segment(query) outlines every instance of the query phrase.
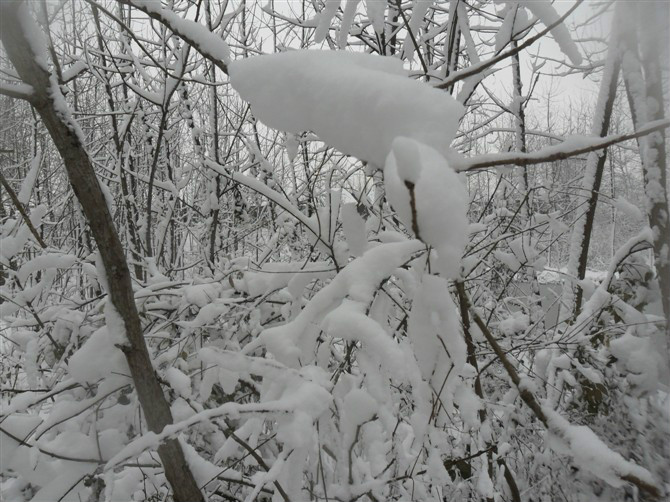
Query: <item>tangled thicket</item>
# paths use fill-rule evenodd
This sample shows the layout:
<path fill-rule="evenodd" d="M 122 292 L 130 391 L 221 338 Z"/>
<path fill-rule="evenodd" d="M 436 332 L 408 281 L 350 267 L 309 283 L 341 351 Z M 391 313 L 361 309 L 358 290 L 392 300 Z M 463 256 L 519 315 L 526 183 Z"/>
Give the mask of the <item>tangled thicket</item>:
<path fill-rule="evenodd" d="M 552 3 L 548 1 L 336 0 L 256 3 L 243 0 L 76 0 L 1 3 L 0 134 L 0 313 L 0 473 L 2 500 L 356 501 L 465 500 L 508 501 L 654 500 L 667 496 L 670 465 L 669 357 L 670 271 L 665 137 L 667 92 L 668 6 L 661 2 Z M 598 96 L 568 110 L 551 99 L 551 82 L 583 74 Z"/>

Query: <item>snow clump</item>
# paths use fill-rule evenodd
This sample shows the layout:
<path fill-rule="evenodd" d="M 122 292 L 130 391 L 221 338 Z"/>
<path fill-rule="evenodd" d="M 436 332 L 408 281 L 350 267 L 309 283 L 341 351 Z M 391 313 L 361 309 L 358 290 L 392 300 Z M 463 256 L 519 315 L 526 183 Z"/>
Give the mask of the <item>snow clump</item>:
<path fill-rule="evenodd" d="M 255 116 L 269 127 L 296 134 L 311 130 L 325 143 L 341 151 L 381 168 L 396 137 L 403 136 L 417 140 L 445 154 L 454 138 L 464 107 L 448 94 L 409 77 L 398 59 L 362 53 L 337 51 L 299 50 L 233 61 L 229 66 L 231 84 L 241 97 L 250 103 Z"/>
<path fill-rule="evenodd" d="M 467 215 L 468 197 L 464 186 L 456 173 L 449 165 L 446 159 L 436 150 L 410 138 L 400 137 L 393 142 L 393 148 L 387 159 L 384 170 L 384 177 L 388 200 L 395 210 L 400 220 L 408 229 L 412 229 L 423 242 L 432 246 L 438 253 L 437 268 L 444 277 L 450 279 L 456 278 L 460 273 L 460 260 L 468 240 L 468 222 Z"/>

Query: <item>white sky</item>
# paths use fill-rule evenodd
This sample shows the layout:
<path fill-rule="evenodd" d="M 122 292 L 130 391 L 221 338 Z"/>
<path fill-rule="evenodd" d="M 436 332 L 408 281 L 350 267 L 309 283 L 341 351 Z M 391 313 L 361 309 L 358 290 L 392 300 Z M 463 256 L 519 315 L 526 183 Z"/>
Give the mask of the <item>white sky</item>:
<path fill-rule="evenodd" d="M 548 75 L 542 75 L 532 96 L 537 99 L 528 104 L 527 113 L 528 119 L 537 118 L 546 126 L 547 118 L 545 97 L 551 94 L 552 122 L 558 132 L 561 128 L 562 114 L 572 106 L 582 108 L 585 103 L 595 106 L 595 100 L 598 89 L 598 82 L 592 77 L 585 78 L 581 71 L 573 75 L 565 75 L 567 67 L 549 61 L 542 69 L 543 73 L 561 75 L 552 78 Z M 528 92 L 531 74 L 529 55 L 538 53 L 558 61 L 567 60 L 551 37 L 549 36 L 538 42 L 522 53 L 522 79 L 524 83 L 524 92 Z M 502 69 L 484 81 L 487 87 L 506 104 L 510 101 L 512 77 L 509 59 L 501 64 Z M 574 39 L 607 36 L 610 28 L 611 15 L 604 15 L 593 20 L 588 28 L 575 31 L 571 30 Z M 568 19 L 567 24 L 569 28 L 582 23 L 589 18 L 603 3 L 599 0 L 586 0 Z M 288 17 L 301 17 L 301 2 L 294 0 L 274 0 L 274 9 Z M 574 0 L 555 0 L 554 5 L 559 14 L 563 14 L 574 4 Z M 602 44 L 590 42 L 584 44 L 589 50 L 602 48 Z M 358 9 L 364 12 L 365 6 L 362 1 Z M 596 56 L 596 60 L 604 58 L 605 53 Z M 585 57 L 584 65 L 590 64 Z M 337 20 L 331 23 L 337 25 Z M 601 73 L 596 71 L 596 77 Z M 581 49 L 583 44 L 578 43 Z"/>

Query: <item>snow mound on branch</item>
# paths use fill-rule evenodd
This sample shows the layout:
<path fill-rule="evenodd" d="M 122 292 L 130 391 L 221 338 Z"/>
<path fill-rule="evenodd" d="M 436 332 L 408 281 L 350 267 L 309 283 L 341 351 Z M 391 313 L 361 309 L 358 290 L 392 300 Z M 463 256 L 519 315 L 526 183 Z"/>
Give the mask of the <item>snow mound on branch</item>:
<path fill-rule="evenodd" d="M 400 137 L 393 142 L 392 152 L 388 156 L 384 170 L 384 180 L 388 199 L 397 213 L 398 217 L 407 228 L 419 232 L 417 236 L 426 243 L 434 247 L 438 254 L 437 268 L 445 278 L 456 278 L 460 272 L 460 262 L 468 237 L 468 222 L 467 215 L 468 197 L 464 186 L 456 173 L 451 168 L 444 157 L 435 149 L 408 138 Z M 412 208 L 412 194 L 414 201 L 414 212 Z"/>
<path fill-rule="evenodd" d="M 551 34 L 561 50 L 570 60 L 575 65 L 580 65 L 583 59 L 577 46 L 570 35 L 570 31 L 563 21 L 550 30 Z M 527 9 L 534 15 L 547 27 L 559 22 L 560 16 L 549 0 L 526 0 L 518 3 Z"/>
<path fill-rule="evenodd" d="M 332 51 L 300 50 L 233 61 L 229 67 L 231 83 L 240 96 L 250 103 L 256 117 L 270 127 L 294 134 L 311 131 L 327 144 L 347 154 L 381 167 L 390 151 L 393 140 L 399 136 L 410 137 L 445 153 L 454 137 L 464 108 L 448 94 L 423 83 L 408 78 L 399 60 L 370 54 Z"/>
<path fill-rule="evenodd" d="M 424 22 L 424 19 L 429 9 L 435 1 L 433 0 L 414 0 L 412 4 L 412 14 L 408 26 L 408 31 L 413 34 L 417 38 L 419 38 L 419 33 Z M 403 45 L 403 58 L 412 59 L 415 51 L 415 42 L 412 38 L 412 35 L 408 34 L 405 38 Z"/>
<path fill-rule="evenodd" d="M 123 379 L 130 373 L 126 360 L 118 345 L 124 342 L 125 334 L 117 332 L 112 324 L 104 326 L 93 333 L 89 339 L 72 355 L 68 363 L 69 374 L 74 380 L 82 384 L 91 383 L 96 383 L 100 380 L 114 376 Z"/>
<path fill-rule="evenodd" d="M 570 454 L 577 466 L 589 472 L 614 487 L 621 487 L 624 483 L 624 479 L 632 476 L 651 486 L 655 486 L 655 481 L 649 471 L 625 459 L 622 455 L 608 447 L 589 427 L 573 425 L 555 411 L 545 406 L 542 411 L 547 415 L 550 432 L 550 447 L 560 453 Z"/>
<path fill-rule="evenodd" d="M 435 393 L 447 407 L 453 400 L 453 395 L 466 362 L 466 346 L 462 333 L 456 308 L 448 289 L 448 282 L 442 278 L 426 274 L 417 288 L 408 322 L 408 331 L 410 342 L 424 379 L 430 383 Z"/>

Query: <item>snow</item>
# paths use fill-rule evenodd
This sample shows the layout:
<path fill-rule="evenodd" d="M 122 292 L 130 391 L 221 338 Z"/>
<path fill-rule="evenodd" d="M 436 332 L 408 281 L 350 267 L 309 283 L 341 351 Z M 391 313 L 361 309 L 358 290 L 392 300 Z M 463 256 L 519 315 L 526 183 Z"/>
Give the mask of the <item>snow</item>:
<path fill-rule="evenodd" d="M 205 305 L 200 308 L 195 318 L 191 321 L 181 321 L 179 324 L 184 327 L 193 328 L 197 328 L 213 324 L 217 318 L 230 310 L 230 309 L 225 300 L 221 299 L 215 299 L 210 303 Z"/>
<path fill-rule="evenodd" d="M 483 407 L 481 400 L 475 393 L 471 386 L 463 384 L 456 389 L 454 396 L 454 401 L 458 408 L 460 416 L 464 423 L 473 429 L 477 429 L 480 425 L 479 412 Z"/>
<path fill-rule="evenodd" d="M 496 259 L 502 263 L 511 271 L 515 273 L 521 269 L 521 263 L 517 259 L 514 254 L 504 252 L 500 250 L 494 250 L 493 255 Z"/>
<path fill-rule="evenodd" d="M 160 3 L 152 0 L 129 0 L 129 3 L 145 11 L 156 16 L 175 33 L 182 37 L 192 41 L 201 53 L 214 59 L 226 65 L 230 64 L 230 50 L 226 42 L 216 34 L 211 32 L 204 26 L 194 21 L 182 18 L 174 12 L 168 9 L 162 8 Z"/>
<path fill-rule="evenodd" d="M 84 60 L 79 60 L 70 65 L 70 66 L 62 71 L 62 77 L 63 81 L 67 83 L 88 69 L 88 62 Z"/>
<path fill-rule="evenodd" d="M 525 331 L 529 328 L 529 316 L 519 311 L 512 313 L 509 317 L 499 322 L 497 326 L 501 333 L 507 336 L 512 336 L 515 334 L 521 333 Z"/>
<path fill-rule="evenodd" d="M 16 226 L 16 220 L 8 219 L 4 224 L 2 230 L 2 244 L 0 247 L 0 253 L 7 262 L 18 253 L 32 236 L 29 227 L 20 219 L 19 227 L 13 235 L 9 235 Z M 35 228 L 39 228 L 44 217 L 48 211 L 46 205 L 39 205 L 30 211 L 29 218 Z"/>
<path fill-rule="evenodd" d="M 334 275 L 332 264 L 327 262 L 315 262 L 304 264 L 297 264 L 272 262 L 264 264 L 259 270 L 245 271 L 242 281 L 236 282 L 236 288 L 247 293 L 252 297 L 264 295 L 286 288 L 295 296 L 310 282 L 315 279 L 327 279 Z M 299 283 L 303 287 L 298 287 Z"/>
<path fill-rule="evenodd" d="M 123 353 L 115 344 L 124 341 L 125 335 L 121 339 L 118 332 L 115 333 L 105 326 L 95 331 L 79 350 L 72 355 L 68 362 L 68 372 L 74 380 L 82 384 L 94 384 L 103 379 L 116 375 L 129 375 L 130 371 Z"/>
<path fill-rule="evenodd" d="M 341 217 L 343 230 L 349 249 L 350 254 L 356 257 L 361 256 L 365 252 L 368 242 L 364 219 L 359 215 L 356 203 L 344 203 L 341 208 Z"/>
<path fill-rule="evenodd" d="M 191 304 L 201 308 L 205 306 L 217 298 L 217 285 L 212 283 L 204 283 L 200 284 L 195 284 L 187 286 L 182 289 L 183 294 L 186 301 Z"/>
<path fill-rule="evenodd" d="M 419 145 L 410 139 L 402 137 L 397 137 L 392 144 L 392 152 L 398 174 L 401 179 L 406 182 L 408 181 L 416 185 L 420 177 L 422 166 L 420 159 Z"/>
<path fill-rule="evenodd" d="M 19 22 L 29 44 L 34 57 L 35 62 L 45 70 L 49 71 L 47 59 L 48 50 L 47 49 L 47 43 L 43 32 L 34 20 L 31 14 L 28 4 L 20 3 L 18 9 L 18 13 Z"/>
<path fill-rule="evenodd" d="M 506 11 L 505 17 L 496 35 L 496 41 L 495 48 L 496 52 L 500 52 L 512 39 L 513 35 L 520 35 L 529 24 L 529 20 L 525 9 L 518 8 L 518 4 L 507 3 L 509 8 Z"/>
<path fill-rule="evenodd" d="M 193 426 L 200 423 L 211 421 L 217 417 L 226 416 L 238 417 L 246 413 L 275 416 L 302 413 L 309 416 L 312 422 L 327 410 L 331 400 L 331 394 L 319 384 L 297 376 L 288 382 L 292 385 L 287 385 L 285 393 L 278 399 L 264 402 L 257 402 L 243 403 L 229 402 L 215 408 L 203 410 L 184 420 L 167 426 L 159 433 L 149 432 L 135 439 L 107 462 L 104 469 L 108 471 L 128 459 L 137 456 L 145 450 L 156 448 L 163 441 L 168 438 L 173 437 Z"/>
<path fill-rule="evenodd" d="M 429 9 L 435 1 L 433 0 L 413 0 L 412 7 L 412 14 L 408 24 L 408 29 L 413 35 L 418 44 L 420 40 L 420 29 L 423 25 L 424 19 Z M 411 35 L 408 33 L 404 41 L 402 50 L 404 58 L 411 60 L 414 54 L 415 49 L 414 42 Z"/>
<path fill-rule="evenodd" d="M 213 464 L 199 455 L 195 448 L 185 441 L 180 439 L 180 443 L 183 450 L 187 462 L 193 474 L 198 486 L 202 487 L 223 473 L 224 469 Z"/>
<path fill-rule="evenodd" d="M 460 276 L 460 260 L 468 239 L 468 229 L 467 208 L 469 200 L 464 186 L 456 173 L 452 170 L 447 161 L 439 152 L 428 146 L 407 138 L 396 138 L 384 169 L 384 180 L 388 199 L 402 222 L 409 229 L 418 229 L 418 237 L 436 249 L 438 254 L 438 270 L 447 278 L 454 278 Z M 411 206 L 411 191 L 415 197 L 416 221 L 414 221 Z M 407 181 L 414 185 L 410 192 Z"/>
<path fill-rule="evenodd" d="M 573 64 L 577 66 L 582 63 L 582 57 L 575 43 L 572 39 L 569 31 L 565 23 L 561 23 L 551 29 L 551 33 L 563 53 L 570 59 Z M 544 25 L 548 27 L 559 20 L 560 17 L 549 0 L 526 0 L 519 3 L 540 19 Z"/>
<path fill-rule="evenodd" d="M 165 377 L 171 387 L 176 393 L 184 398 L 189 398 L 191 395 L 191 379 L 176 367 L 169 367 L 165 372 Z"/>
<path fill-rule="evenodd" d="M 412 349 L 415 355 L 423 379 L 431 384 L 434 392 L 444 400 L 448 402 L 466 362 L 466 345 L 461 333 L 457 311 L 448 289 L 448 284 L 445 279 L 425 274 L 414 296 L 408 323 L 408 332 Z"/>
<path fill-rule="evenodd" d="M 381 168 L 396 136 L 404 136 L 418 140 L 442 152 L 446 152 L 455 135 L 463 109 L 452 97 L 425 84 L 408 78 L 399 60 L 375 55 L 337 51 L 300 50 L 250 58 L 233 62 L 229 68 L 231 83 L 240 96 L 251 104 L 253 113 L 269 127 L 296 134 L 311 130 L 326 144 Z"/>
<path fill-rule="evenodd" d="M 0 449 L 0 465 L 3 466 L 3 473 L 6 466 L 10 465 L 12 458 L 22 444 L 10 437 L 13 436 L 25 442 L 27 442 L 33 431 L 42 421 L 39 416 L 20 413 L 10 414 L 5 416 L 0 423 L 0 435 L 2 447 Z M 5 410 L 3 410 L 3 415 L 5 414 Z"/>
<path fill-rule="evenodd" d="M 375 414 L 378 408 L 378 405 L 372 396 L 363 389 L 353 389 L 344 397 L 343 404 L 344 408 L 343 411 L 346 415 L 346 418 L 352 428 L 360 425 L 371 419 Z"/>
<path fill-rule="evenodd" d="M 25 177 L 20 190 L 17 195 L 18 201 L 25 205 L 28 204 L 39 170 L 41 163 L 41 157 L 38 153 L 31 161 L 29 170 Z"/>
<path fill-rule="evenodd" d="M 384 30 L 386 2 L 375 0 L 365 0 L 365 3 L 368 17 L 371 22 L 376 33 L 381 34 Z"/>
<path fill-rule="evenodd" d="M 457 500 L 508 497 L 502 458 L 519 476 L 524 498 L 530 491 L 557 498 L 555 486 L 570 480 L 565 497 L 588 500 L 591 488 L 602 489 L 601 499 L 617 500 L 633 493 L 594 483 L 592 474 L 617 487 L 639 478 L 649 485 L 662 478 L 665 457 L 659 454 L 668 433 L 666 337 L 661 333 L 660 298 L 654 279 L 634 290 L 621 289 L 630 277 L 616 265 L 633 259 L 644 275 L 653 269 L 643 256 L 655 234 L 646 228 L 616 252 L 608 270 L 578 283 L 586 291 L 584 308 L 573 324 L 536 324 L 535 312 L 515 311 L 526 302 L 524 285 L 504 280 L 524 264 L 530 267 L 550 256 L 556 267 L 538 275 L 538 282 L 575 275 L 562 272 L 567 231 L 578 214 L 559 185 L 560 199 L 537 198 L 517 222 L 514 205 L 526 194 L 504 179 L 515 176 L 508 167 L 469 178 L 471 199 L 459 172 L 487 161 L 498 165 L 568 155 L 576 148 L 603 147 L 597 127 L 590 135 L 524 155 L 516 152 L 464 159 L 449 148 L 464 109 L 447 95 L 409 77 L 398 58 L 417 67 L 411 38 L 394 58 L 342 51 L 289 51 L 230 63 L 226 44 L 200 24 L 213 13 L 216 31 L 238 38 L 238 55 L 269 50 L 270 39 L 255 42 L 255 27 L 263 27 L 270 3 L 247 25 L 251 38 L 237 37 L 243 6 L 204 13 L 208 3 L 127 0 L 157 19 L 132 44 L 146 44 L 176 76 L 182 68 L 191 100 L 164 139 L 171 145 L 173 180 L 154 181 L 168 192 L 155 209 L 166 216 L 156 230 L 161 236 L 173 211 L 176 222 L 172 252 L 141 261 L 148 277 L 137 277 L 132 289 L 142 318 L 148 350 L 172 414 L 172 423 L 157 433 L 148 432 L 120 345 L 126 343 L 124 322 L 103 290 L 109 285 L 98 255 L 77 238 L 85 221 L 78 206 L 56 197 L 45 222 L 50 249 L 40 250 L 30 241 L 30 231 L 17 215 L 6 215 L 2 222 L 2 263 L 8 273 L 2 292 L 1 500 L 90 500 L 89 475 L 100 475 L 106 483 L 105 501 L 170 499 L 169 482 L 154 449 L 173 437 L 181 447 L 205 499 L 228 495 L 241 500 Z M 479 56 L 499 49 L 526 26 L 531 9 L 542 23 L 557 18 L 549 2 L 508 2 L 504 16 L 496 17 L 492 4 L 406 0 L 402 7 L 420 44 L 449 41 L 448 28 L 461 33 L 461 51 L 477 70 Z M 407 33 L 398 4 L 373 0 L 318 0 L 307 7 L 307 14 L 322 9 L 316 22 L 278 17 L 288 37 L 277 35 L 291 48 L 296 30 L 327 40 L 332 48 L 350 43 L 354 51 Z M 128 87 L 157 104 L 160 70 L 130 45 L 130 38 L 110 36 L 109 66 L 98 70 L 113 75 L 113 60 L 121 65 L 112 85 L 137 77 Z M 473 306 L 500 340 L 519 376 L 515 388 L 500 379 L 500 361 L 475 323 L 469 326 L 478 361 L 469 365 L 464 322 L 455 299 L 454 281 L 467 277 L 463 284 Z M 142 192 L 145 176 L 127 169 L 135 154 L 129 142 L 121 153 L 105 147 L 109 128 L 108 104 L 93 102 L 92 114 L 80 118 L 107 124 L 88 140 L 103 178 L 125 168 Z M 217 98 L 242 102 L 225 82 L 213 82 L 201 57 L 184 57 L 192 39 L 209 58 L 229 62 L 231 83 L 248 102 L 228 110 L 217 125 L 210 106 Z M 246 200 L 263 214 L 250 211 L 250 221 L 231 221 L 213 180 L 220 175 L 223 192 L 239 184 Z M 494 121 L 504 120 L 483 92 L 469 123 L 476 138 L 460 145 L 470 155 L 491 150 L 477 130 L 485 113 Z M 28 173 L 18 194 L 29 209 L 41 159 L 51 159 L 53 144 L 23 158 L 12 168 Z M 586 398 L 585 380 L 608 386 L 607 413 L 592 421 L 573 400 Z M 211 209 L 222 209 L 217 260 L 208 260 L 211 221 L 201 217 Z M 605 200 L 625 216 L 624 233 L 645 215 L 625 199 Z M 520 390 L 546 400 L 538 416 L 547 428 L 533 427 L 531 410 L 518 399 Z M 55 78 L 49 84 L 59 114 L 79 134 L 77 126 Z M 113 104 L 124 135 L 141 97 Z M 45 41 L 32 19 L 35 7 L 21 8 L 36 47 Z M 64 55 L 67 78 L 86 66 L 78 54 Z M 454 479 L 454 461 L 465 457 L 473 472 L 467 479 Z M 149 129 L 155 111 L 146 110 L 137 147 L 152 137 Z M 176 144 L 181 123 L 201 142 Z M 216 128 L 220 133 L 221 163 L 203 159 L 214 150 Z M 108 201 L 116 200 L 120 186 L 102 186 Z M 73 208 L 74 226 L 62 224 L 61 212 Z M 58 361 L 46 333 L 65 348 Z M 250 113 L 286 134 L 258 127 Z M 429 60 L 431 76 L 440 74 L 443 61 Z M 553 35 L 570 51 L 563 25 Z M 30 218 L 39 224 L 47 207 L 34 208 Z M 185 38 L 186 44 L 158 25 L 165 22 Z M 332 155 L 331 146 L 368 163 Z M 58 193 L 68 187 L 60 173 L 53 180 Z M 87 90 L 77 85 L 79 103 L 89 103 Z M 56 458 L 51 454 L 81 456 L 81 463 Z M 46 69 L 49 57 L 44 46 L 36 49 Z M 590 153 L 585 179 L 601 151 Z M 4 430 L 25 439 L 29 447 L 11 439 Z M 594 126 L 602 116 L 602 99 L 597 104 Z M 125 244 L 132 244 L 124 225 L 119 226 Z M 468 209 L 481 220 L 468 225 Z M 557 452 L 574 457 L 574 463 L 558 457 Z"/>
<path fill-rule="evenodd" d="M 577 466 L 615 487 L 621 487 L 624 483 L 623 477 L 632 475 L 644 481 L 650 485 L 655 485 L 655 481 L 649 471 L 625 459 L 622 455 L 608 447 L 589 427 L 572 425 L 555 411 L 545 406 L 542 410 L 548 420 L 549 429 L 555 440 L 549 444 L 560 453 L 567 453 L 572 457 Z"/>
<path fill-rule="evenodd" d="M 325 5 L 318 17 L 318 23 L 314 35 L 314 40 L 316 43 L 320 43 L 324 41 L 327 35 L 333 18 L 334 18 L 341 3 L 341 0 L 325 0 Z"/>
<path fill-rule="evenodd" d="M 244 347 L 243 352 L 249 354 L 263 345 L 279 361 L 290 366 L 298 366 L 302 360 L 304 365 L 315 357 L 309 351 L 319 333 L 308 328 L 321 322 L 330 311 L 341 303 L 346 296 L 358 302 L 365 302 L 370 300 L 376 287 L 399 267 L 409 260 L 413 254 L 423 250 L 423 244 L 418 241 L 405 241 L 380 245 L 366 251 L 364 255 L 352 261 L 327 285 L 314 296 L 297 317 L 284 325 L 267 328 L 253 341 Z M 374 340 L 380 340 L 375 336 Z"/>
<path fill-rule="evenodd" d="M 365 315 L 363 304 L 345 299 L 340 306 L 331 311 L 325 318 L 322 324 L 324 331 L 334 337 L 349 341 L 360 341 L 365 351 L 374 358 L 390 378 L 401 382 L 410 379 L 407 373 L 408 363 L 405 354 L 402 349 L 376 321 Z"/>
<path fill-rule="evenodd" d="M 28 276 L 38 271 L 56 268 L 66 269 L 71 267 L 77 262 L 77 257 L 69 254 L 50 253 L 44 255 L 38 256 L 24 263 L 16 274 L 18 279 L 23 283 L 27 280 Z"/>
<path fill-rule="evenodd" d="M 621 197 L 616 197 L 612 202 L 614 206 L 619 211 L 624 214 L 628 217 L 635 221 L 642 221 L 644 218 L 644 216 L 639 208 Z"/>
<path fill-rule="evenodd" d="M 348 36 L 355 17 L 360 0 L 346 0 L 345 8 L 343 14 L 340 28 L 338 34 L 338 45 L 340 49 L 344 49 L 347 45 Z"/>
<path fill-rule="evenodd" d="M 477 463 L 480 465 L 476 488 L 482 499 L 493 499 L 494 495 L 494 487 L 493 482 L 489 476 L 488 467 L 485 456 L 481 456 Z"/>

